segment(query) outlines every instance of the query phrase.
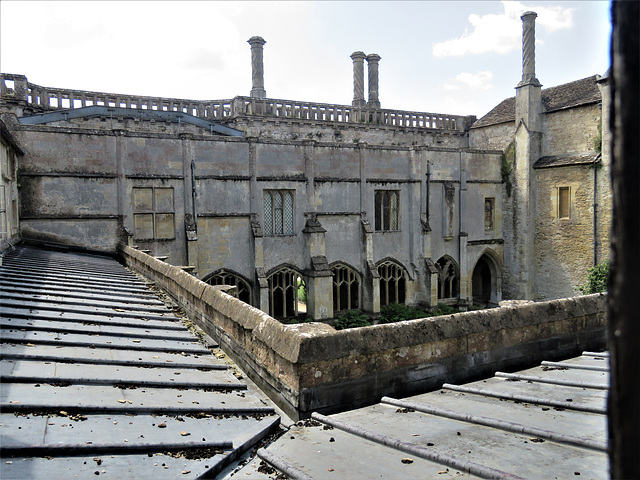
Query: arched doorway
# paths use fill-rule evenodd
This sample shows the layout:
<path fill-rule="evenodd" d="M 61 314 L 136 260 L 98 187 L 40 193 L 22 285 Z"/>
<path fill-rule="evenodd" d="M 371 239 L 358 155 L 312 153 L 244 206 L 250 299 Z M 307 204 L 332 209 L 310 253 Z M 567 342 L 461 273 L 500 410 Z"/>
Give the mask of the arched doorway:
<path fill-rule="evenodd" d="M 474 305 L 482 307 L 493 307 L 497 306 L 501 298 L 499 275 L 494 260 L 485 252 L 478 260 L 474 268 L 472 275 L 472 296 Z"/>

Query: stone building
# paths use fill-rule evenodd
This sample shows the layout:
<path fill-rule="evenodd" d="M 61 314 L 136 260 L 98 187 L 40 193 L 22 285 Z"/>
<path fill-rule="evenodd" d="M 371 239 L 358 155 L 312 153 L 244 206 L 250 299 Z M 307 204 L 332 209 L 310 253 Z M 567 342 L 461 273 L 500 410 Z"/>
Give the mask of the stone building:
<path fill-rule="evenodd" d="M 24 154 L 23 150 L 20 147 L 13 136 L 2 121 L 0 119 L 0 253 L 8 247 L 17 243 L 20 237 L 19 215 L 18 182 L 18 158 Z"/>
<path fill-rule="evenodd" d="M 516 88 L 516 96 L 503 101 L 473 125 L 470 131 L 470 145 L 479 148 L 497 148 L 504 152 L 503 174 L 506 182 L 503 200 L 504 207 L 505 269 L 505 295 L 510 298 L 549 299 L 575 295 L 577 286 L 585 281 L 588 269 L 608 259 L 611 222 L 610 141 L 608 110 L 608 76 L 596 75 L 543 90 L 535 75 L 533 22 L 536 16 L 532 11 L 524 14 L 523 78 Z"/>
<path fill-rule="evenodd" d="M 1 75 L 1 116 L 26 153 L 20 160 L 20 230 L 23 238 L 114 252 L 118 242 L 132 243 L 212 284 L 235 284 L 238 297 L 279 318 L 307 316 L 317 320 L 335 317 L 338 312 L 356 308 L 375 313 L 383 306 L 395 302 L 429 306 L 439 303 L 497 305 L 506 292 L 510 298 L 554 297 L 567 272 L 572 286 L 582 281 L 585 265 L 554 267 L 548 244 L 561 251 L 576 241 L 565 230 L 584 237 L 590 219 L 582 177 L 594 178 L 605 196 L 603 181 L 589 167 L 607 161 L 593 152 L 581 163 L 574 152 L 588 150 L 588 138 L 568 144 L 560 136 L 574 136 L 558 127 L 578 119 L 590 124 L 576 129 L 594 136 L 600 117 L 596 98 L 542 112 L 539 83 L 523 80 L 516 97 L 476 122 L 474 117 L 381 109 L 378 88 L 379 55 L 353 52 L 354 98 L 351 106 L 271 99 L 266 96 L 262 63 L 263 38 L 251 37 L 253 85 L 249 96 L 217 101 L 200 101 L 136 96 L 43 87 L 29 82 L 24 75 Z M 544 217 L 557 207 L 549 197 L 550 187 L 566 201 L 568 186 L 571 217 L 554 223 Z M 368 101 L 364 93 L 364 61 L 368 71 Z M 599 229 L 598 243 L 604 245 L 604 229 Z M 299 302 L 300 291 L 306 290 L 306 304 Z M 514 163 L 513 173 L 504 170 Z"/>

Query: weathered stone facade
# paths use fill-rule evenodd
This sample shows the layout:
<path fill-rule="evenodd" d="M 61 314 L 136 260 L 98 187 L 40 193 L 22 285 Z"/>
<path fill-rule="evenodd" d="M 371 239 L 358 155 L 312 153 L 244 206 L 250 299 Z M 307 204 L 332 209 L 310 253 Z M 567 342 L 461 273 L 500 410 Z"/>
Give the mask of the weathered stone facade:
<path fill-rule="evenodd" d="M 0 119 L 0 254 L 5 248 L 18 242 L 20 238 L 18 185 L 18 160 L 24 153 L 2 121 Z"/>
<path fill-rule="evenodd" d="M 349 106 L 266 98 L 262 64 L 263 38 L 251 37 L 253 84 L 250 97 L 213 101 L 168 99 L 49 88 L 30 83 L 21 75 L 2 74 L 0 114 L 26 154 L 21 160 L 21 237 L 114 252 L 119 243 L 134 244 L 212 284 L 233 284 L 243 300 L 277 317 L 309 316 L 315 319 L 333 318 L 337 312 L 357 308 L 376 314 L 384 304 L 396 302 L 427 305 L 439 303 L 496 305 L 505 298 L 554 298 L 571 295 L 593 261 L 584 252 L 589 231 L 596 231 L 598 256 L 605 259 L 608 213 L 607 154 L 594 152 L 601 97 L 583 85 L 554 87 L 557 95 L 547 96 L 535 77 L 532 49 L 524 45 L 523 80 L 518 86 L 518 98 L 506 100 L 480 121 L 472 117 L 381 109 L 377 83 L 378 55 L 354 52 L 354 102 Z M 560 187 L 571 201 L 570 220 L 553 217 Z M 369 102 L 364 101 L 364 60 L 369 70 Z M 532 41 L 532 18 L 529 14 L 524 43 Z M 600 206 L 594 216 L 592 201 L 589 192 L 595 192 Z M 306 289 L 306 305 L 298 301 L 300 286 Z M 557 102 L 571 96 L 573 103 Z"/>

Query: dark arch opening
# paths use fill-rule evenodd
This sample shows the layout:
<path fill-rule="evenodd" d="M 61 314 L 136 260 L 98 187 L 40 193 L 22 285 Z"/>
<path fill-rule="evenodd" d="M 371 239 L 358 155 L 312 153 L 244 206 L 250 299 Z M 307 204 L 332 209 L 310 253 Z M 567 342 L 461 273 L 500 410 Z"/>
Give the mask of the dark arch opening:
<path fill-rule="evenodd" d="M 477 262 L 472 274 L 472 293 L 474 306 L 475 305 L 488 307 L 492 299 L 494 281 L 492 274 L 492 270 L 488 260 L 484 254 Z"/>

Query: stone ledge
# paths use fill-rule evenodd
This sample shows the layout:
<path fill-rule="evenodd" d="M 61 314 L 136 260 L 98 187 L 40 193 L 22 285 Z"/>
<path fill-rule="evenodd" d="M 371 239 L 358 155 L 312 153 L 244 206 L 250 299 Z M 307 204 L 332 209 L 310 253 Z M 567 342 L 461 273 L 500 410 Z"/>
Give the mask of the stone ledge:
<path fill-rule="evenodd" d="M 180 269 L 125 245 L 120 249 L 127 265 L 155 282 L 185 308 L 188 316 L 221 345 L 227 354 L 290 415 L 296 418 L 307 417 L 313 411 L 328 413 L 376 402 L 381 395 L 403 395 L 438 387 L 445 381 L 462 381 L 492 374 L 497 369 L 527 366 L 548 358 L 574 355 L 582 350 L 603 348 L 605 344 L 606 316 L 606 295 L 599 294 L 514 306 L 338 331 L 323 323 L 285 325 L 261 311 L 227 294 L 221 288 L 208 285 Z"/>

